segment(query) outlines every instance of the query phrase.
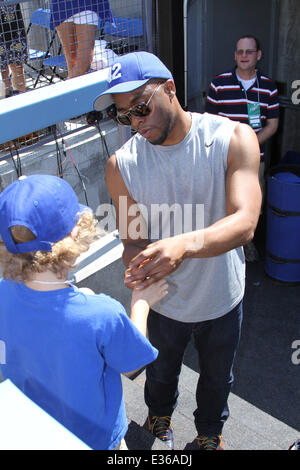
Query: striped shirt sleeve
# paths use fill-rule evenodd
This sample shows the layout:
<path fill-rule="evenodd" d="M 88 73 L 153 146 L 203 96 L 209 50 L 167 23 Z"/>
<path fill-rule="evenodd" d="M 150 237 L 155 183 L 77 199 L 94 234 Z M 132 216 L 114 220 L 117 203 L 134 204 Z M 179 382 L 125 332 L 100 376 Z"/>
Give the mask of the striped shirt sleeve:
<path fill-rule="evenodd" d="M 206 99 L 205 111 L 208 113 L 213 114 L 218 114 L 218 103 L 217 89 L 215 84 L 213 80 L 210 84 Z"/>

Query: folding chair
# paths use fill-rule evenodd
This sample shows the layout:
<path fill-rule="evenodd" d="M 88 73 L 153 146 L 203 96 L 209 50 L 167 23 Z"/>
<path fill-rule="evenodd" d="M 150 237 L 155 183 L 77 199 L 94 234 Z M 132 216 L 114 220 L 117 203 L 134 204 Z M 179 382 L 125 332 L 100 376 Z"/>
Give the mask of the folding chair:
<path fill-rule="evenodd" d="M 103 33 L 109 41 L 107 47 L 113 49 L 117 54 L 121 54 L 134 51 L 140 49 L 141 43 L 141 37 L 144 41 L 144 33 L 143 20 L 140 18 L 114 17 L 112 22 L 106 22 L 103 29 Z"/>
<path fill-rule="evenodd" d="M 114 25 L 114 17 L 112 12 L 109 6 L 109 0 L 103 0 L 103 8 L 102 12 L 99 12 L 99 16 L 98 29 L 100 32 L 100 37 L 102 37 L 105 25 L 108 27 Z M 64 54 L 61 54 L 62 48 L 61 45 L 57 55 L 48 57 L 44 59 L 44 65 L 55 68 L 55 67 L 60 68 L 67 69 L 67 63 Z M 54 29 L 53 14 L 50 19 L 50 24 L 48 27 Z"/>
<path fill-rule="evenodd" d="M 61 79 L 63 80 L 66 78 L 62 75 L 60 74 L 55 70 L 60 69 L 67 69 L 67 64 L 64 54 L 59 54 L 61 55 L 51 56 L 43 61 L 43 64 L 48 67 L 52 70 L 54 76 L 56 76 Z M 61 52 L 62 48 L 61 44 L 59 48 L 59 53 Z M 51 83 L 53 79 L 53 75 L 52 77 L 50 81 Z"/>
<path fill-rule="evenodd" d="M 106 22 L 104 26 L 104 34 L 108 34 L 113 36 L 122 37 L 138 37 L 143 36 L 143 22 L 141 18 L 114 17 L 114 20 L 111 22 Z"/>
<path fill-rule="evenodd" d="M 56 72 L 56 68 L 63 65 L 65 61 L 63 56 L 63 59 L 56 59 L 52 56 L 50 52 L 55 40 L 57 34 L 56 30 L 50 30 L 51 12 L 49 9 L 45 9 L 39 8 L 33 12 L 27 30 L 27 35 L 28 35 L 33 25 L 39 26 L 45 29 L 46 35 L 47 48 L 46 51 L 43 51 L 35 49 L 29 49 L 28 60 L 27 58 L 26 65 L 37 73 L 37 76 L 33 87 L 36 88 L 41 76 L 46 79 L 50 83 L 52 83 L 54 75 L 61 79 L 64 79 L 61 75 Z M 42 60 L 42 65 L 38 69 L 30 63 L 37 60 Z M 52 73 L 50 77 L 46 75 L 45 66 L 49 67 Z M 50 42 L 48 34 L 46 30 L 51 31 L 50 36 Z M 61 46 L 60 44 L 58 54 L 60 54 L 61 50 Z"/>
<path fill-rule="evenodd" d="M 64 55 L 62 52 L 62 46 L 60 43 L 57 55 L 51 55 L 51 49 L 54 43 L 57 33 L 56 29 L 53 25 L 53 20 L 52 11 L 49 9 L 44 9 L 40 8 L 34 12 L 31 18 L 31 21 L 28 27 L 27 35 L 33 23 L 34 24 L 40 26 L 50 31 L 50 41 L 46 51 L 42 51 L 30 49 L 27 65 L 39 73 L 35 81 L 34 88 L 35 88 L 41 76 L 47 79 L 47 80 L 51 84 L 55 75 L 57 77 L 62 80 L 66 78 L 56 70 L 61 69 L 67 70 L 67 63 Z M 114 21 L 112 13 L 109 7 L 108 0 L 103 3 L 104 8 L 103 13 L 99 17 L 98 29 L 102 32 L 105 24 L 109 25 L 114 23 Z M 28 62 L 38 59 L 42 59 L 42 66 L 39 71 Z M 52 74 L 50 78 L 45 75 L 45 68 L 50 68 Z"/>

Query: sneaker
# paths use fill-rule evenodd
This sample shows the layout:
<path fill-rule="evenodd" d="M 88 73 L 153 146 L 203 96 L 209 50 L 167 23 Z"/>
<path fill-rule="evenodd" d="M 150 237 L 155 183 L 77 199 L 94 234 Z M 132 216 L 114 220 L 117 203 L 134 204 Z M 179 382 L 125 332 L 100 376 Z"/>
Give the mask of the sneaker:
<path fill-rule="evenodd" d="M 223 439 L 222 435 L 212 436 L 205 436 L 201 435 L 196 438 L 199 450 L 223 450 Z"/>
<path fill-rule="evenodd" d="M 174 449 L 173 428 L 171 422 L 171 416 L 163 416 L 163 417 L 148 415 L 148 430 L 155 436 L 167 444 L 170 449 Z"/>

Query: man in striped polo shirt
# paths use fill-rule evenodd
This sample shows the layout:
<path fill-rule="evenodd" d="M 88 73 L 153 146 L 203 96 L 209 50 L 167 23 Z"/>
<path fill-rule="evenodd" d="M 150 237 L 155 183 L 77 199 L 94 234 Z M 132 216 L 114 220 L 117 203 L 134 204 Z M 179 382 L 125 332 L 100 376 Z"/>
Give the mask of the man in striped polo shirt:
<path fill-rule="evenodd" d="M 274 135 L 278 127 L 279 113 L 278 92 L 275 83 L 269 78 L 264 75 L 256 68 L 257 62 L 261 59 L 262 53 L 258 40 L 252 36 L 244 36 L 237 42 L 235 54 L 236 67 L 231 71 L 217 75 L 211 83 L 207 97 L 206 110 L 208 113 L 221 115 L 231 119 L 250 124 L 257 134 L 258 140 L 261 147 L 261 161 L 263 161 L 264 152 L 263 145 L 268 139 Z M 255 110 L 250 105 L 260 102 L 260 110 Z"/>
<path fill-rule="evenodd" d="M 249 124 L 255 131 L 259 142 L 261 151 L 260 155 L 261 161 L 259 175 L 262 190 L 264 193 L 264 173 L 265 169 L 264 160 L 264 143 L 276 133 L 278 127 L 279 117 L 279 113 L 278 92 L 275 83 L 268 77 L 262 74 L 257 68 L 257 62 L 262 58 L 262 53 L 259 42 L 253 35 L 247 35 L 240 38 L 236 45 L 235 55 L 236 67 L 231 71 L 219 74 L 213 80 L 210 85 L 207 97 L 206 106 L 206 112 L 227 117 L 233 120 Z M 254 258 L 253 254 L 249 254 L 248 259 L 250 262 Z"/>

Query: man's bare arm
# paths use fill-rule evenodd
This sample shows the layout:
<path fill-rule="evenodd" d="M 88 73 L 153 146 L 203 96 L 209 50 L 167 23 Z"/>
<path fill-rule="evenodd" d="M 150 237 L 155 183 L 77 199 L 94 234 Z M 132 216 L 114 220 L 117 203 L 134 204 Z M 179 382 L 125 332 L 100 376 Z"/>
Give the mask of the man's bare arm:
<path fill-rule="evenodd" d="M 130 207 L 137 206 L 137 204 L 130 195 L 125 184 L 118 166 L 117 160 L 115 155 L 112 155 L 108 161 L 106 168 L 106 184 L 116 209 L 117 225 L 120 237 L 124 246 L 123 259 L 125 266 L 128 266 L 130 261 L 150 243 L 147 234 L 147 229 L 146 224 L 141 217 L 140 237 L 135 238 L 130 232 L 130 224 L 137 216 L 129 216 Z"/>
<path fill-rule="evenodd" d="M 135 281 L 144 279 L 142 287 L 166 276 L 175 270 L 185 258 L 210 257 L 217 256 L 239 246 L 245 245 L 253 238 L 261 207 L 261 192 L 258 179 L 259 157 L 259 147 L 256 135 L 249 125 L 237 124 L 231 140 L 228 153 L 228 166 L 226 178 L 226 203 L 227 215 L 212 225 L 203 229 L 161 240 L 150 245 L 130 262 L 125 281 L 129 287 Z"/>

